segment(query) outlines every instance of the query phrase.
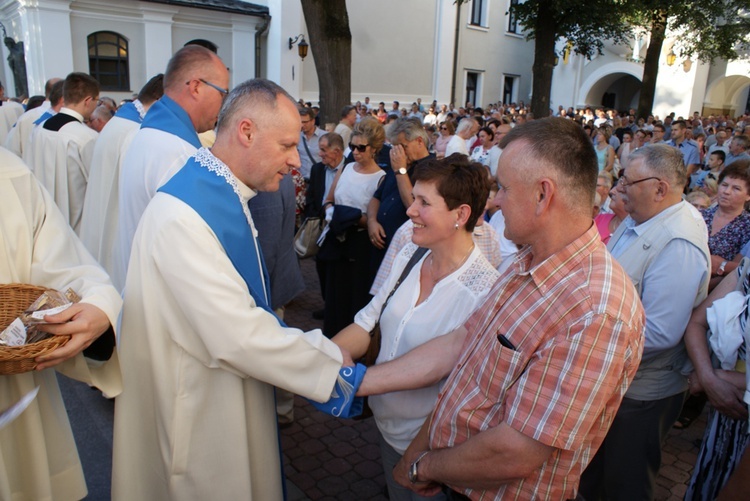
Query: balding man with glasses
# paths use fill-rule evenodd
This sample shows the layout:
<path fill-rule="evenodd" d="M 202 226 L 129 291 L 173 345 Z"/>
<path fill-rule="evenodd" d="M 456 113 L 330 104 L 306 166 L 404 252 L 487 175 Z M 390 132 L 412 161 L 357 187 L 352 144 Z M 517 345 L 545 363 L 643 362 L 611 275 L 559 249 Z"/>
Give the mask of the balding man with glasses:
<path fill-rule="evenodd" d="M 164 96 L 150 108 L 124 157 L 120 180 L 120 203 L 118 237 L 114 248 L 116 275 L 125 277 L 132 241 L 142 213 L 159 188 L 170 179 L 201 146 L 198 134 L 214 129 L 222 103 L 228 93 L 229 75 L 226 66 L 216 54 L 198 45 L 187 45 L 178 51 L 169 61 L 164 77 Z"/>
<path fill-rule="evenodd" d="M 617 500 L 654 499 L 654 482 L 661 463 L 661 447 L 668 431 L 679 415 L 688 387 L 687 378 L 681 373 L 687 358 L 683 335 L 692 311 L 706 296 L 710 274 L 710 256 L 707 239 L 708 233 L 701 217 L 681 196 L 687 179 L 687 171 L 680 151 L 666 144 L 655 144 L 633 152 L 617 187 L 629 215 L 618 228 L 608 244 L 608 249 L 629 275 L 639 294 L 646 313 L 645 345 L 642 360 L 632 384 L 628 390 L 601 447 L 581 478 L 580 492 L 586 500 L 608 499 Z"/>

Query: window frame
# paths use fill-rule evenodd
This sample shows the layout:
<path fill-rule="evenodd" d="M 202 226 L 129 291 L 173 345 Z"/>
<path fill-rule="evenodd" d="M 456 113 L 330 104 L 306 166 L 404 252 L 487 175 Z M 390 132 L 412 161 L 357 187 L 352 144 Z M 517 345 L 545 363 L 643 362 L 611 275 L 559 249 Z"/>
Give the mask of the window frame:
<path fill-rule="evenodd" d="M 508 21 L 506 27 L 506 32 L 509 33 L 518 35 L 518 22 L 516 16 L 514 15 L 512 7 L 519 4 L 519 0 L 509 0 L 508 5 Z"/>
<path fill-rule="evenodd" d="M 470 102 L 474 107 L 481 106 L 481 97 L 483 90 L 483 86 L 484 70 L 466 69 L 464 77 L 464 98 L 463 103 Z M 470 91 L 469 83 L 472 79 L 471 75 L 475 75 L 474 82 L 474 87 Z M 474 94 L 473 99 L 470 99 L 470 95 L 473 90 Z"/>
<path fill-rule="evenodd" d="M 520 84 L 520 75 L 510 74 L 503 74 L 502 101 L 505 106 L 507 106 L 514 102 L 518 103 L 518 95 Z M 506 103 L 506 98 L 507 94 L 506 89 L 506 85 L 510 79 L 511 85 L 510 98 Z"/>
<path fill-rule="evenodd" d="M 488 28 L 488 20 L 489 0 L 472 0 L 471 7 L 469 14 L 469 26 L 475 27 Z"/>
<path fill-rule="evenodd" d="M 89 64 L 89 74 L 99 82 L 102 91 L 130 92 L 129 49 L 129 42 L 127 38 L 118 32 L 103 30 L 91 33 L 87 37 L 87 52 Z M 116 56 L 101 55 L 101 46 L 111 46 L 115 47 Z M 106 36 L 107 40 L 101 40 L 102 36 Z M 114 34 L 114 42 L 110 40 Z M 110 83 L 113 78 L 115 83 Z"/>

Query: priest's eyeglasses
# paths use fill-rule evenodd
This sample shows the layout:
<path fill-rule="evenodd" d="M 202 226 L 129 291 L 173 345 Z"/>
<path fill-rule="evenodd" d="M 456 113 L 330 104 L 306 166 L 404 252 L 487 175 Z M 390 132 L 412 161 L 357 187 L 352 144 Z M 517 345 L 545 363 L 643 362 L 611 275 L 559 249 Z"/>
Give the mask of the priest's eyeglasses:
<path fill-rule="evenodd" d="M 197 80 L 204 84 L 209 86 L 221 93 L 224 97 L 229 94 L 229 90 L 218 86 L 215 84 L 201 78 L 197 79 Z M 191 84 L 189 80 L 186 84 L 187 85 Z"/>

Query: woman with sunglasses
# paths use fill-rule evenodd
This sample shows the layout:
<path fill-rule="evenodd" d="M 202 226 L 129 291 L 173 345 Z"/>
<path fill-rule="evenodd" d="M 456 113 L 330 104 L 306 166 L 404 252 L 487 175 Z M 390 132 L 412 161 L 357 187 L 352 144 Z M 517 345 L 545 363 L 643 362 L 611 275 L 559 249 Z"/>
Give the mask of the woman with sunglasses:
<path fill-rule="evenodd" d="M 330 213 L 331 233 L 334 227 L 339 227 L 339 235 L 327 235 L 318 258 L 327 261 L 325 292 L 324 327 L 323 332 L 330 337 L 351 323 L 356 313 L 369 302 L 370 273 L 369 269 L 371 245 L 368 238 L 366 213 L 367 206 L 385 174 L 374 159 L 385 143 L 385 130 L 376 118 L 364 117 L 353 129 L 349 146 L 352 152 L 355 162 L 345 165 L 336 175 L 323 206 Z M 348 221 L 345 231 L 340 228 L 342 220 Z"/>
<path fill-rule="evenodd" d="M 455 130 L 454 126 L 451 120 L 445 120 L 439 127 L 439 136 L 435 143 L 435 147 L 436 157 L 439 159 L 445 157 L 446 148 L 448 143 L 454 134 Z"/>

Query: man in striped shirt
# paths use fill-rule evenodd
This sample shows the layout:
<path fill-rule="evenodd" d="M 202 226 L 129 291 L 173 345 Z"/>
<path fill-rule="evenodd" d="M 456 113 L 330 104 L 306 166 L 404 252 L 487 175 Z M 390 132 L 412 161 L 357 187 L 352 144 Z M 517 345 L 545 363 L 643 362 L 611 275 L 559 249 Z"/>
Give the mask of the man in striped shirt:
<path fill-rule="evenodd" d="M 524 246 L 513 263 L 494 286 L 487 299 L 463 327 L 391 363 L 369 372 L 363 385 L 365 393 L 380 393 L 389 381 L 389 372 L 414 387 L 422 378 L 439 377 L 451 370 L 432 415 L 393 471 L 398 482 L 423 495 L 435 494 L 446 485 L 454 499 L 575 499 L 580 475 L 602 442 L 641 359 L 645 316 L 636 292 L 626 273 L 612 258 L 601 243 L 591 217 L 597 176 L 597 160 L 590 142 L 578 125 L 559 117 L 533 121 L 512 130 L 503 141 L 497 176 L 500 188 L 497 199 L 506 219 L 505 237 Z"/>

